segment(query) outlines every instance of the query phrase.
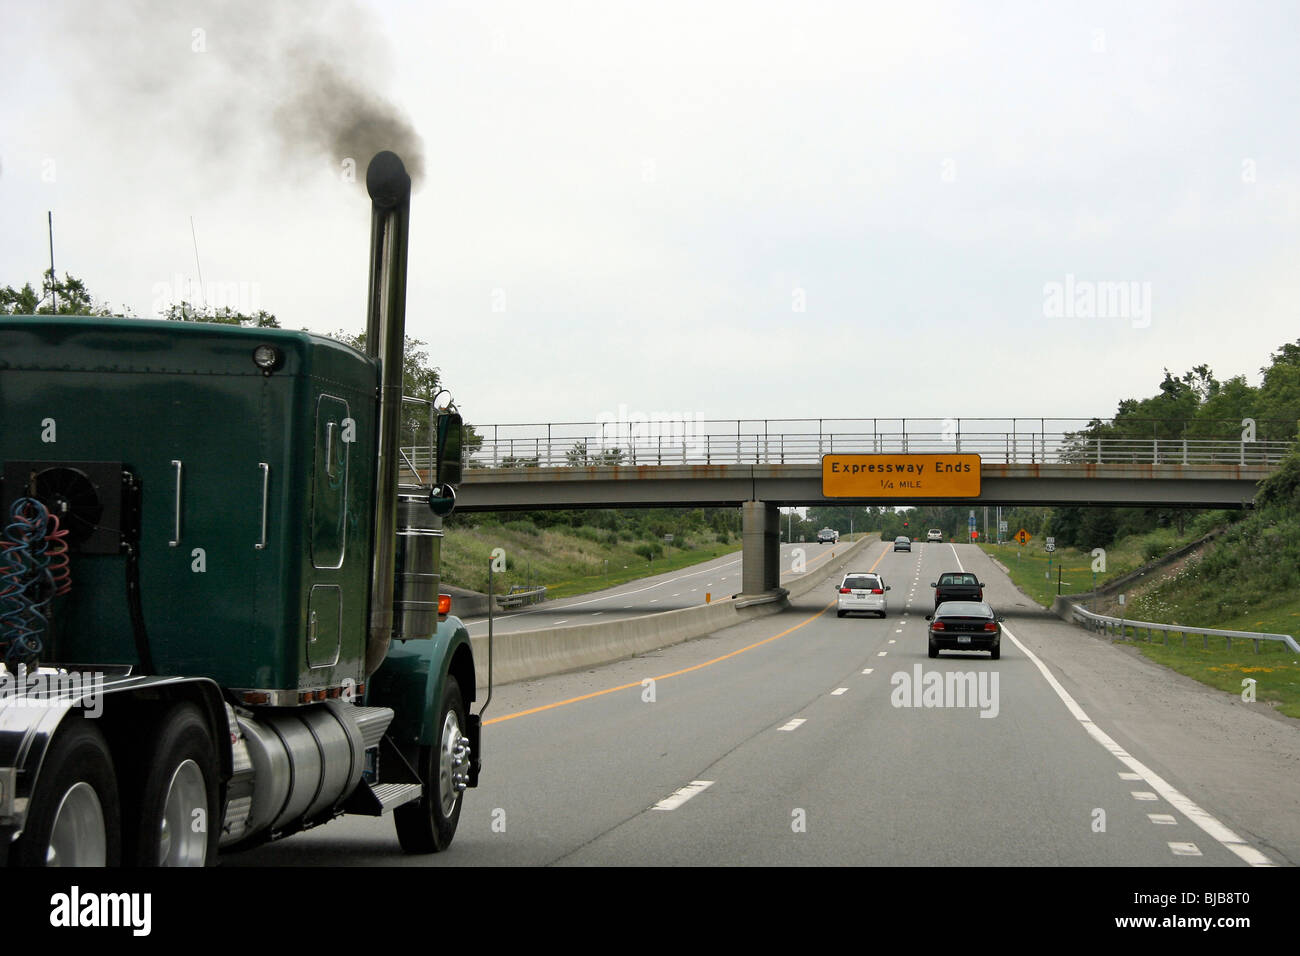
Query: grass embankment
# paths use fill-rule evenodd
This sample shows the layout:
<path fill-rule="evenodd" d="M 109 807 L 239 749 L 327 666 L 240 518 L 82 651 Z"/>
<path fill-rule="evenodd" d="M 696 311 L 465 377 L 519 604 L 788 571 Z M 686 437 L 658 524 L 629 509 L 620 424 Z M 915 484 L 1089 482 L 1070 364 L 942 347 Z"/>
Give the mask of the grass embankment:
<path fill-rule="evenodd" d="M 1013 582 L 1040 605 L 1050 607 L 1058 592 L 1058 581 L 1062 595 L 1090 591 L 1204 535 L 1208 529 L 1198 525 L 1180 535 L 1173 529 L 1162 529 L 1121 539 L 1105 549 L 1104 571 L 1093 572 L 1097 559 L 1090 552 L 1072 548 L 1060 548 L 1050 555 L 1045 552 L 1043 538 L 1031 539 L 1027 545 L 981 543 L 980 547 L 1005 565 Z"/>
<path fill-rule="evenodd" d="M 505 549 L 506 572 L 493 574 L 496 593 L 506 593 L 512 585 L 545 585 L 548 599 L 581 594 L 700 563 L 741 549 L 740 537 L 733 535 L 721 537 L 711 532 L 701 532 L 668 544 L 658 541 L 621 537 L 616 533 L 588 527 L 540 529 L 527 520 L 449 529 L 442 545 L 442 578 L 449 584 L 481 592 L 487 591 L 487 565 L 493 549 Z"/>
<path fill-rule="evenodd" d="M 1155 571 L 1129 589 L 1122 609 L 1114 597 L 1097 603 L 1095 611 L 1150 622 L 1232 630 L 1294 634 L 1300 629 L 1300 513 L 1255 512 L 1228 527 L 1222 536 L 1185 560 Z M 1244 692 L 1243 680 L 1254 679 L 1256 699 L 1277 703 L 1279 712 L 1300 719 L 1300 659 L 1282 642 L 1260 641 L 1258 654 L 1253 640 L 1213 637 L 1153 634 L 1125 629 L 1126 641 L 1152 660 L 1216 688 L 1238 695 Z M 1098 586 L 1185 541 L 1164 530 L 1123 539 L 1107 551 L 1107 573 L 1097 577 Z M 1055 570 L 1050 584 L 1044 577 L 1047 556 L 1032 541 L 1019 561 L 1005 547 L 985 546 L 1010 569 L 1014 583 L 1041 604 L 1049 604 L 1056 594 Z M 1062 587 L 1063 594 L 1091 590 L 1091 555 L 1068 548 L 1056 556 L 1064 562 L 1064 580 L 1078 586 Z"/>

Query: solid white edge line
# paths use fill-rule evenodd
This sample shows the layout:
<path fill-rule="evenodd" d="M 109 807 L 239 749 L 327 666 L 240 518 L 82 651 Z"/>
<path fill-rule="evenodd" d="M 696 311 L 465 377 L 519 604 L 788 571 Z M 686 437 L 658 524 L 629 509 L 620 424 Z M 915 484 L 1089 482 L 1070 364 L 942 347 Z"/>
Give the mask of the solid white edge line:
<path fill-rule="evenodd" d="M 1034 664 L 1071 713 L 1091 736 L 1182 814 L 1231 852 L 1251 866 L 1276 866 L 1271 859 L 1245 841 L 1211 814 L 1204 810 L 1127 752 L 1107 734 L 1094 724 L 1039 658 L 1014 636 L 1004 624 L 1002 631 Z"/>
<path fill-rule="evenodd" d="M 696 780 L 674 792 L 674 793 L 655 804 L 651 809 L 660 810 L 672 810 L 679 807 L 694 796 L 711 786 L 713 781 Z"/>

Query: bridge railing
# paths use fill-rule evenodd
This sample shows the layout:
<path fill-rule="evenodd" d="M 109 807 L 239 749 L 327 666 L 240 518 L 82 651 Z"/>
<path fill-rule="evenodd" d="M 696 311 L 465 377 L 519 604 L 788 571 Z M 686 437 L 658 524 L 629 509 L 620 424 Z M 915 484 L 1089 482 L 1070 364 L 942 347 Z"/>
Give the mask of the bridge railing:
<path fill-rule="evenodd" d="M 1108 433 L 1113 426 L 1095 419 L 966 419 L 760 420 L 692 421 L 681 420 L 477 426 L 478 442 L 466 441 L 469 468 L 567 468 L 598 466 L 764 464 L 816 464 L 823 455 L 833 453 L 977 453 L 985 462 L 1017 464 L 1080 464 L 1084 463 L 1276 465 L 1293 445 L 1289 440 L 1246 440 L 1239 422 L 1230 423 L 1217 438 L 1189 431 L 1205 428 L 1205 423 L 1153 422 L 1151 437 L 1131 433 L 1144 425 L 1127 419 L 1123 424 L 1126 434 Z M 410 468 L 427 468 L 428 449 L 406 450 Z M 1264 434 L 1291 434 L 1283 423 L 1259 423 Z"/>

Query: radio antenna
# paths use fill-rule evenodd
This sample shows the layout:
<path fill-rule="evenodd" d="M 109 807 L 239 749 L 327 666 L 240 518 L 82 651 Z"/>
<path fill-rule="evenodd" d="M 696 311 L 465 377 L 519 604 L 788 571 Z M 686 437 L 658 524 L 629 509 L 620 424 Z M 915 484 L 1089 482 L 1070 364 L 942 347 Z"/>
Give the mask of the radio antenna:
<path fill-rule="evenodd" d="M 200 263 L 193 217 L 190 217 L 191 223 L 192 237 L 196 261 L 196 268 L 198 275 L 200 286 L 200 293 L 203 309 L 206 310 L 206 303 Z"/>
<path fill-rule="evenodd" d="M 54 314 L 58 315 L 57 296 L 57 275 L 55 271 L 52 231 L 52 211 L 47 211 L 50 255 L 51 291 L 53 298 L 53 310 Z"/>

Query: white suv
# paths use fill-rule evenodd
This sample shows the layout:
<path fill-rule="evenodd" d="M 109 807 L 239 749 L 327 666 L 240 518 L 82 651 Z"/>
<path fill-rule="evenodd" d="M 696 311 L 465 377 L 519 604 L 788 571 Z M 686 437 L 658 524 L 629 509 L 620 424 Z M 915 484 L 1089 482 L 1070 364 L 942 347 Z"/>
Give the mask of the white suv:
<path fill-rule="evenodd" d="M 848 612 L 869 612 L 885 618 L 887 612 L 887 603 L 885 592 L 890 589 L 879 575 L 869 572 L 852 572 L 845 575 L 838 589 L 837 616 L 843 618 Z"/>
<path fill-rule="evenodd" d="M 941 529 L 930 529 L 927 533 L 927 542 L 943 542 L 943 533 Z"/>

